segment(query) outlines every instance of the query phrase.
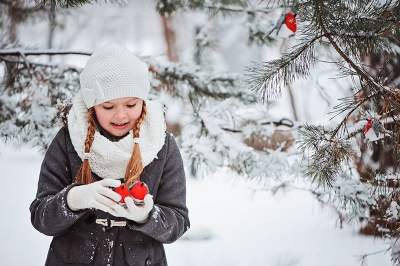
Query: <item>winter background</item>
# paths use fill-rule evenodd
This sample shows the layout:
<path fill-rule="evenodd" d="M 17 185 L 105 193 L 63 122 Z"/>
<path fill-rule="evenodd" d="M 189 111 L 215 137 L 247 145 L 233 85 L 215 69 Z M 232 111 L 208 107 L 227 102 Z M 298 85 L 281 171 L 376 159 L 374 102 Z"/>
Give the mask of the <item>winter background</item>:
<path fill-rule="evenodd" d="M 169 263 L 173 266 L 243 266 L 254 265 L 277 266 L 298 266 L 361 265 L 361 255 L 376 253 L 365 260 L 371 266 L 382 266 L 391 265 L 389 246 L 381 239 L 357 234 L 361 224 L 344 224 L 341 229 L 333 211 L 317 202 L 309 192 L 294 189 L 280 190 L 274 195 L 269 191 L 253 191 L 257 184 L 246 182 L 238 177 L 232 176 L 222 169 L 215 174 L 196 179 L 187 175 L 187 202 L 190 212 L 191 228 L 179 241 L 165 246 Z M 0 207 L 3 212 L 0 222 L 0 265 L 43 265 L 51 238 L 40 234 L 31 226 L 29 206 L 35 196 L 38 177 L 43 156 L 38 149 L 29 146 L 0 143 L 0 173 L 2 178 Z M 122 7 L 110 4 L 96 5 L 87 5 L 74 11 L 62 21 L 67 26 L 55 35 L 54 48 L 89 52 L 111 41 L 117 41 L 139 55 L 150 55 L 165 54 L 166 47 L 160 18 L 150 1 L 132 1 Z M 222 53 L 216 54 L 218 67 L 240 72 L 251 61 L 259 61 L 278 56 L 278 51 L 247 47 L 245 42 L 240 42 L 240 31 L 231 21 L 221 24 L 219 49 Z M 295 96 L 300 118 L 304 121 L 317 123 L 329 121 L 328 108 L 310 86 L 307 91 L 300 87 Z M 47 23 L 39 23 L 18 28 L 20 42 L 42 49 L 46 48 Z M 191 17 L 180 14 L 181 25 L 177 28 L 181 61 L 187 60 L 191 51 L 185 48 L 193 33 L 186 30 L 196 24 L 197 17 Z M 287 93 L 282 96 L 271 111 L 291 119 L 292 114 Z M 88 57 L 82 56 L 70 56 L 61 58 L 67 63 L 83 66 Z M 340 88 L 331 94 L 340 96 Z M 299 186 L 305 185 L 299 181 Z"/>

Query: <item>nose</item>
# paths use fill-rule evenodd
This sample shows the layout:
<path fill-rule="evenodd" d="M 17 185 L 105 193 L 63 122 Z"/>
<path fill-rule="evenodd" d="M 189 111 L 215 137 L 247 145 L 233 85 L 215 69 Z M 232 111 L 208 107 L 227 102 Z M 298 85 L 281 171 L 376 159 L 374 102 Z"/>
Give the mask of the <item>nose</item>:
<path fill-rule="evenodd" d="M 120 119 L 122 119 L 126 117 L 126 113 L 122 108 L 118 108 L 115 113 L 115 115 L 114 113 L 115 118 Z"/>

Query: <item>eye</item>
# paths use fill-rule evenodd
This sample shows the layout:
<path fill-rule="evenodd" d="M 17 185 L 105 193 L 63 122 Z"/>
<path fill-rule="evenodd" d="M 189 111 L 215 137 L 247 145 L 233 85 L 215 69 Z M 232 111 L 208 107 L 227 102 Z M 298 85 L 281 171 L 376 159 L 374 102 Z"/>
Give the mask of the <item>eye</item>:
<path fill-rule="evenodd" d="M 128 108 L 132 108 L 136 106 L 136 102 L 135 104 L 128 104 L 127 106 Z"/>
<path fill-rule="evenodd" d="M 110 110 L 114 107 L 112 106 L 103 106 L 103 108 L 107 110 Z"/>

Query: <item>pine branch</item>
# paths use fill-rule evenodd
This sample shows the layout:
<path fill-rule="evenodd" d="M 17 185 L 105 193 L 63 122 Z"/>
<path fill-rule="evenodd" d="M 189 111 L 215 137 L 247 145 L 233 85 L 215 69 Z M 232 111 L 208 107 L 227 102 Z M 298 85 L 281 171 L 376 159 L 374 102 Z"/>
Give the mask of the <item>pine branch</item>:
<path fill-rule="evenodd" d="M 346 126 L 348 119 L 362 106 L 366 103 L 376 98 L 381 96 L 385 98 L 385 102 L 387 106 L 385 109 L 390 110 L 400 110 L 400 103 L 399 99 L 400 95 L 400 92 L 394 89 L 387 87 L 382 87 L 385 88 L 381 91 L 376 91 L 372 93 L 360 97 L 359 91 L 352 96 L 341 99 L 338 99 L 343 101 L 342 103 L 334 107 L 335 111 L 330 113 L 336 113 L 336 116 L 342 113 L 346 113 L 344 117 L 335 129 L 331 133 L 331 138 L 335 137 L 339 133 L 341 129 Z M 348 135 L 346 138 L 347 139 L 354 136 L 355 133 L 361 132 L 361 130 Z M 396 115 L 392 116 L 394 121 L 396 121 Z"/>
<path fill-rule="evenodd" d="M 304 154 L 308 154 L 308 163 L 306 168 L 304 171 L 305 176 L 311 177 L 313 183 L 317 183 L 318 187 L 331 188 L 337 179 L 341 175 L 344 165 L 348 165 L 352 161 L 354 154 L 351 144 L 349 141 L 337 138 L 332 138 L 329 131 L 327 131 L 322 127 L 318 127 L 306 124 L 299 130 L 299 134 L 303 137 L 296 142 L 299 144 L 299 148 Z"/>
<path fill-rule="evenodd" d="M 384 92 L 389 91 L 385 87 L 374 78 L 361 67 L 356 64 L 340 47 L 333 37 L 327 30 L 325 26 L 324 17 L 320 14 L 325 14 L 326 12 L 321 10 L 322 8 L 318 1 L 314 1 L 316 10 L 319 15 L 317 21 L 321 28 L 325 36 L 328 39 L 330 43 L 342 58 L 348 63 L 361 79 L 361 83 L 366 83 L 362 87 L 363 92 L 364 90 L 364 95 L 368 95 L 357 101 L 353 103 L 346 105 L 340 105 L 334 108 L 339 110 L 338 114 L 343 112 L 347 112 L 346 116 L 345 116 L 341 122 L 333 132 L 332 137 L 336 135 L 342 127 L 346 125 L 347 120 L 361 105 L 370 100 L 380 95 Z M 373 91 L 369 95 L 367 92 L 367 88 Z M 341 35 L 340 38 L 344 38 Z M 395 25 L 397 25 L 397 21 Z"/>
<path fill-rule="evenodd" d="M 343 59 L 357 72 L 362 79 L 370 84 L 375 86 L 378 89 L 383 89 L 382 85 L 375 83 L 375 82 L 371 76 L 369 75 L 363 70 L 356 65 L 340 48 L 333 38 L 329 33 L 325 27 L 322 15 L 323 14 L 328 12 L 322 12 L 320 4 L 318 0 L 314 0 L 316 11 L 319 15 L 317 20 L 325 36 L 329 41 L 334 48 Z"/>
<path fill-rule="evenodd" d="M 26 6 L 26 4 L 22 1 L 18 1 L 0 0 L 0 5 L 6 6 L 5 10 L 10 18 L 12 22 L 20 23 L 25 21 L 29 18 L 37 18 L 41 19 L 45 18 L 47 13 L 50 12 L 50 7 L 46 6 L 42 4 L 38 4 L 31 6 Z"/>
<path fill-rule="evenodd" d="M 30 13 L 35 12 L 39 10 L 43 10 L 45 7 L 44 5 L 40 4 L 41 5 L 28 6 L 28 7 L 21 5 L 21 2 L 19 1 L 1 0 L 0 0 L 0 4 L 4 5 L 17 11 L 25 13 Z"/>
<path fill-rule="evenodd" d="M 94 2 L 100 2 L 96 0 L 92 1 L 94 0 L 38 0 L 36 1 L 40 3 L 43 5 L 51 5 L 51 3 L 56 3 L 57 5 L 58 6 L 62 8 L 73 8 L 77 7 Z"/>
<path fill-rule="evenodd" d="M 214 11 L 213 13 L 215 14 L 219 12 L 223 12 L 225 14 L 233 12 L 241 12 L 240 10 L 245 8 L 249 6 L 249 1 L 243 0 L 220 1 L 205 1 L 193 0 L 189 0 L 188 2 L 188 6 L 190 9 L 197 10 L 203 10 Z"/>
<path fill-rule="evenodd" d="M 284 54 L 281 58 L 267 62 L 261 63 L 255 63 L 251 66 L 246 68 L 245 75 L 249 77 L 245 82 L 249 85 L 250 89 L 260 95 L 263 102 L 267 101 L 271 98 L 276 98 L 280 96 L 282 86 L 286 86 L 298 78 L 308 76 L 310 72 L 311 67 L 314 62 L 314 48 L 315 42 L 323 36 L 317 36 L 312 39 L 304 42 L 292 48 L 289 52 Z"/>
<path fill-rule="evenodd" d="M 71 8 L 78 7 L 83 5 L 92 3 L 94 1 L 88 0 L 58 0 L 56 1 L 58 5 L 63 8 Z M 42 0 L 44 3 L 48 1 L 48 0 Z M 51 1 L 55 1 L 56 0 L 49 0 Z"/>
<path fill-rule="evenodd" d="M 371 257 L 370 256 L 382 253 L 384 253 L 388 252 L 391 248 L 389 248 L 382 250 L 378 251 L 365 254 L 357 256 L 359 257 L 359 260 L 361 264 L 361 266 L 366 266 L 368 265 L 367 261 L 367 257 Z"/>
<path fill-rule="evenodd" d="M 270 185 L 266 188 L 256 189 L 262 191 L 268 190 L 275 194 L 280 190 L 285 190 L 289 188 L 308 192 L 321 204 L 328 207 L 329 209 L 333 210 L 339 220 L 340 228 L 342 228 L 344 221 L 349 223 L 354 221 L 365 213 L 366 209 L 370 206 L 375 206 L 375 201 L 370 198 L 370 194 L 368 192 L 368 186 L 352 179 L 341 179 L 339 183 L 327 190 L 323 191 L 307 186 L 300 186 L 294 185 L 292 180 L 280 182 L 278 185 Z"/>
<path fill-rule="evenodd" d="M 171 14 L 175 11 L 184 7 L 186 1 L 182 0 L 171 0 L 173 1 L 167 0 L 158 0 L 156 6 L 156 10 L 162 16 Z"/>
<path fill-rule="evenodd" d="M 264 6 L 260 6 L 252 7 L 254 6 L 248 7 L 246 6 L 248 5 L 240 5 L 240 7 L 236 7 L 220 5 L 216 6 L 209 5 L 205 4 L 207 5 L 202 6 L 202 9 L 207 9 L 214 14 L 221 12 L 225 14 L 230 13 L 245 13 L 254 15 L 254 14 L 258 13 L 262 13 L 267 14 L 272 12 L 275 11 L 275 7 L 274 9 L 270 9 Z"/>
<path fill-rule="evenodd" d="M 29 69 L 26 64 L 16 63 L 8 63 L 7 70 L 1 85 L 0 109 L 3 113 L 0 117 L 0 137 L 6 141 L 19 141 L 23 143 L 30 143 L 45 150 L 49 144 L 57 129 L 57 103 L 62 100 L 70 98 L 79 88 L 77 71 L 71 68 L 63 69 L 58 66 L 44 66 L 31 64 Z"/>
<path fill-rule="evenodd" d="M 390 20 L 388 21 L 393 22 L 393 24 L 389 26 L 389 28 L 382 31 L 378 33 L 372 33 L 352 32 L 339 32 L 341 33 L 335 32 L 330 32 L 329 35 L 339 37 L 354 38 L 358 38 L 362 40 L 369 39 L 377 38 L 380 37 L 384 37 L 388 35 L 394 30 L 397 28 L 400 23 L 400 19 L 398 20 Z M 378 23 L 378 21 L 375 22 Z"/>
<path fill-rule="evenodd" d="M 269 13 L 274 11 L 276 9 L 269 9 L 265 6 L 253 6 L 247 1 L 243 0 L 221 1 L 207 1 L 191 0 L 187 1 L 179 0 L 170 1 L 164 0 L 159 0 L 156 6 L 156 10 L 162 15 L 168 15 L 180 9 L 198 10 L 202 11 L 206 10 L 212 17 L 219 13 L 226 15 L 233 13 L 246 13 L 250 14 L 261 13 Z"/>
<path fill-rule="evenodd" d="M 154 73 L 161 82 L 159 89 L 163 88 L 179 97 L 183 98 L 189 95 L 196 98 L 201 95 L 204 96 L 222 100 L 231 97 L 233 97 L 246 102 L 256 102 L 256 98 L 245 90 L 238 90 L 236 89 L 239 83 L 239 75 L 222 72 L 202 70 L 197 66 L 190 66 L 180 63 L 165 63 L 159 62 L 150 66 L 150 71 Z M 183 84 L 181 83 L 187 84 L 191 91 L 179 90 L 176 89 L 177 84 Z"/>

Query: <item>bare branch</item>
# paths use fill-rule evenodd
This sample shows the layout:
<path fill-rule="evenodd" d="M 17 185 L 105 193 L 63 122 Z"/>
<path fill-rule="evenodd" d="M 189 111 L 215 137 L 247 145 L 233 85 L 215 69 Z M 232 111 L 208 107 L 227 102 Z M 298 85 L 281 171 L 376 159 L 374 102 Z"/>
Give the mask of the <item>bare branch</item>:
<path fill-rule="evenodd" d="M 34 55 L 38 56 L 43 55 L 82 55 L 89 56 L 93 53 L 79 51 L 65 50 L 27 50 L 15 49 L 11 49 L 9 50 L 0 50 L 0 55 L 3 56 L 21 56 Z"/>

